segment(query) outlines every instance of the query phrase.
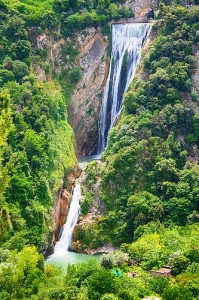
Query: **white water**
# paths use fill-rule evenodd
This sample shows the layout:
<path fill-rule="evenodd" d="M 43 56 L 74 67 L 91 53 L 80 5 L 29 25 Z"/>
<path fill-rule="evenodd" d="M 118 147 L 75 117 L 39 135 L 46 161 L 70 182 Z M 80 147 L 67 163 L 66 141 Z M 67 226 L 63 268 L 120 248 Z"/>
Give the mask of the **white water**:
<path fill-rule="evenodd" d="M 99 121 L 99 130 L 98 153 L 94 158 L 95 159 L 100 157 L 106 146 L 108 133 L 109 129 L 113 126 L 115 121 L 121 110 L 122 104 L 123 93 L 126 92 L 135 74 L 136 68 L 140 58 L 142 46 L 150 30 L 150 25 L 146 24 L 127 24 L 121 25 L 112 25 L 112 49 L 111 62 L 115 62 L 110 64 L 109 73 L 107 82 L 103 98 L 103 101 Z M 60 262 L 62 265 L 68 263 L 74 263 L 78 261 L 84 261 L 88 255 L 78 254 L 67 252 L 72 239 L 73 231 L 78 219 L 81 194 L 80 184 L 76 183 L 73 193 L 71 202 L 66 222 L 63 228 L 60 240 L 56 244 L 54 250 L 54 254 L 49 257 L 46 263 L 55 263 Z M 127 70 L 123 73 L 124 61 L 125 56 L 126 60 L 125 66 Z M 109 125 L 107 122 L 108 114 L 110 114 L 109 121 Z M 120 77 L 125 73 L 125 79 Z"/>
<path fill-rule="evenodd" d="M 77 222 L 79 214 L 80 201 L 81 195 L 81 191 L 80 184 L 78 183 L 76 183 L 73 193 L 71 202 L 67 218 L 66 222 L 63 227 L 63 229 L 60 240 L 56 243 L 54 250 L 54 255 L 58 255 L 61 253 L 65 253 L 67 252 L 71 242 L 74 228 Z"/>
<path fill-rule="evenodd" d="M 101 156 L 102 153 L 106 147 L 107 141 L 108 132 L 113 126 L 116 119 L 121 112 L 123 95 L 127 90 L 135 74 L 137 66 L 141 56 L 141 52 L 142 46 L 148 35 L 152 25 L 146 24 L 139 23 L 141 24 L 116 24 L 112 26 L 112 48 L 111 61 L 109 69 L 109 73 L 103 98 L 102 105 L 99 118 L 98 127 L 98 133 L 99 135 L 97 157 Z"/>
<path fill-rule="evenodd" d="M 98 255 L 95 256 L 86 254 L 82 254 L 71 252 L 68 251 L 72 238 L 74 228 L 77 222 L 79 214 L 79 210 L 80 206 L 79 204 L 81 196 L 81 191 L 80 184 L 76 182 L 76 185 L 74 189 L 70 206 L 66 222 L 64 226 L 63 225 L 63 229 L 60 240 L 56 243 L 54 250 L 54 254 L 53 254 L 45 261 L 45 265 L 52 264 L 59 266 L 63 268 L 66 268 L 68 264 L 72 264 L 81 263 L 88 261 L 92 258 L 98 261 L 100 256 Z"/>

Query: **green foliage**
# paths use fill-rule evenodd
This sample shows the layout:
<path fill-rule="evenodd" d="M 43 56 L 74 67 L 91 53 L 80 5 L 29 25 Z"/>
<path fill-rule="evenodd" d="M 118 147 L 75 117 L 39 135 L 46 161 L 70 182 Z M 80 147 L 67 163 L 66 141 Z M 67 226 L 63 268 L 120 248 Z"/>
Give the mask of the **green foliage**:
<path fill-rule="evenodd" d="M 71 84 L 75 85 L 81 78 L 81 69 L 79 67 L 75 67 L 70 71 L 68 77 L 69 75 L 69 80 L 71 83 Z"/>
<path fill-rule="evenodd" d="M 105 294 L 99 299 L 102 300 L 117 300 L 120 299 L 113 294 Z"/>
<path fill-rule="evenodd" d="M 187 10 L 181 7 L 163 7 L 161 13 L 164 21 L 145 61 L 146 81 L 139 82 L 126 93 L 122 119 L 117 128 L 112 129 L 102 168 L 95 161 L 88 166 L 82 209 L 82 213 L 87 213 L 93 201 L 95 191 L 94 186 L 101 179 L 99 195 L 105 206 L 106 215 L 98 218 L 98 222 L 83 226 L 79 236 L 89 248 L 96 248 L 110 242 L 118 246 L 123 242 L 131 242 L 121 247 L 122 251 L 118 251 L 102 257 L 101 266 L 94 262 L 69 266 L 65 275 L 59 269 L 51 265 L 46 266 L 45 271 L 43 258 L 32 244 L 42 251 L 46 251 L 51 237 L 50 221 L 52 205 L 59 188 L 67 185 L 62 179 L 76 169 L 75 144 L 73 132 L 67 121 L 67 106 L 69 95 L 73 87 L 81 78 L 81 68 L 73 67 L 60 73 L 59 80 L 64 88 L 64 95 L 60 92 L 60 87 L 53 82 L 45 83 L 38 82 L 31 72 L 30 64 L 38 59 L 34 55 L 40 55 L 45 61 L 47 52 L 34 51 L 31 45 L 27 28 L 36 27 L 54 29 L 59 25 L 62 30 L 62 34 L 69 35 L 88 26 L 104 26 L 104 34 L 108 34 L 107 22 L 113 19 L 128 18 L 134 14 L 126 7 L 120 8 L 118 1 L 102 0 L 95 1 L 47 0 L 40 1 L 24 0 L 0 0 L 0 138 L 0 247 L 0 300 L 32 299 L 100 300 L 139 299 L 156 294 L 164 299 L 195 299 L 199 298 L 198 260 L 198 215 L 199 199 L 198 189 L 199 179 L 198 166 L 186 162 L 191 146 L 199 143 L 198 113 L 196 108 L 198 99 L 197 95 L 191 91 L 191 75 L 194 65 L 193 46 L 198 40 L 198 8 L 194 7 Z M 167 263 L 171 263 L 173 272 L 179 275 L 174 279 L 158 277 L 152 279 L 149 273 L 142 270 L 156 269 Z M 77 49 L 68 44 L 61 54 L 70 56 L 69 62 L 74 61 L 78 53 Z M 123 278 L 116 278 L 109 269 L 118 265 L 123 271 Z M 128 258 L 136 259 L 138 266 L 127 267 Z M 165 229 L 161 222 L 172 229 Z"/>
<path fill-rule="evenodd" d="M 156 37 L 151 46 L 147 55 L 144 60 L 144 71 L 147 75 L 144 80 L 134 82 L 125 95 L 123 114 L 116 127 L 111 129 L 108 139 L 108 145 L 103 156 L 104 162 L 100 170 L 93 170 L 92 178 L 101 177 L 100 196 L 105 206 L 106 211 L 103 221 L 94 229 L 110 239 L 113 244 L 118 246 L 123 242 L 130 242 L 142 234 L 144 228 L 150 230 L 147 224 L 157 224 L 163 223 L 167 226 L 179 225 L 183 226 L 189 223 L 197 222 L 198 216 L 197 186 L 199 182 L 196 175 L 199 166 L 187 162 L 188 158 L 194 162 L 193 148 L 198 147 L 198 120 L 197 109 L 198 101 L 196 96 L 192 97 L 192 89 L 191 76 L 194 65 L 193 49 L 197 42 L 196 35 L 196 30 L 198 22 L 198 7 L 193 7 L 188 10 L 180 6 L 167 7 L 163 5 L 161 11 L 162 21 L 156 27 Z M 90 190 L 95 183 L 91 181 Z"/>
<path fill-rule="evenodd" d="M 64 32 L 70 33 L 75 30 L 82 29 L 88 26 L 102 25 L 106 23 L 112 19 L 127 18 L 133 16 L 133 12 L 126 7 L 122 8 L 117 3 L 121 1 L 109 0 L 97 0 L 93 1 L 77 0 L 44 0 L 40 1 L 24 0 L 25 1 L 18 0 L 13 2 L 12 0 L 4 0 L 8 8 L 13 11 L 16 12 L 24 18 L 29 26 L 37 26 L 39 25 L 44 28 L 54 28 L 60 23 L 69 28 L 64 28 Z"/>
<path fill-rule="evenodd" d="M 8 248 L 21 250 L 25 244 L 34 244 L 39 248 L 43 246 L 45 251 L 48 246 L 50 234 L 50 212 L 55 196 L 60 188 L 67 173 L 75 171 L 76 165 L 74 134 L 67 120 L 67 100 L 62 94 L 58 85 L 56 86 L 53 82 L 42 84 L 37 81 L 36 77 L 30 74 L 30 59 L 33 52 L 31 44 L 28 39 L 28 33 L 26 23 L 22 14 L 17 14 L 12 9 L 19 8 L 20 0 L 14 4 L 9 1 L 9 5 L 13 4 L 12 8 L 1 12 L 0 31 L 1 44 L 0 51 L 0 166 L 0 213 L 1 217 L 0 232 L 0 245 L 4 245 Z M 74 82 L 78 74 L 75 69 L 75 74 L 71 73 L 71 78 Z M 31 1 L 26 5 L 34 6 Z"/>
<path fill-rule="evenodd" d="M 199 263 L 195 262 L 192 263 L 192 264 L 187 267 L 186 272 L 187 273 L 191 274 L 195 274 L 195 275 L 199 276 Z"/>
<path fill-rule="evenodd" d="M 150 287 L 152 291 L 158 294 L 162 294 L 165 288 L 167 288 L 169 285 L 169 279 L 161 276 L 158 276 L 150 280 Z"/>
<path fill-rule="evenodd" d="M 4 154 L 6 150 L 7 144 L 7 139 L 10 132 L 12 128 L 11 109 L 10 104 L 10 97 L 7 91 L 0 91 L 0 205 L 2 205 L 2 201 L 3 195 L 7 187 L 9 182 L 9 178 L 7 168 L 4 166 L 3 161 Z M 6 214 L 7 216 L 7 211 Z"/>
<path fill-rule="evenodd" d="M 143 268 L 150 270 L 151 269 L 157 269 L 162 266 L 167 264 L 171 264 L 172 272 L 176 275 L 185 271 L 190 263 L 189 256 L 191 259 L 190 253 L 196 250 L 197 253 L 197 244 L 196 240 L 198 235 L 198 225 L 192 225 L 184 228 L 182 227 L 177 227 L 172 229 L 160 228 L 158 229 L 159 233 L 145 233 L 136 241 L 129 245 L 124 244 L 121 248 L 125 252 L 129 253 L 130 257 L 137 260 Z M 194 262 L 197 262 L 197 256 L 194 257 Z"/>
<path fill-rule="evenodd" d="M 6 291 L 10 295 L 11 299 L 19 299 L 30 294 L 34 294 L 38 292 L 38 288 L 40 283 L 44 279 L 43 268 L 43 264 L 39 262 L 41 261 L 41 255 L 37 252 L 35 247 L 25 246 L 22 251 L 18 253 L 14 252 L 8 256 L 5 262 L 0 262 L 0 289 L 5 295 Z"/>
<path fill-rule="evenodd" d="M 90 299 L 92 300 L 96 300 L 100 299 L 103 294 L 106 293 L 114 293 L 116 290 L 116 283 L 114 275 L 109 271 L 105 271 L 101 270 L 97 272 L 92 274 L 89 280 L 89 284 L 88 293 Z"/>
<path fill-rule="evenodd" d="M 34 1 L 28 0 L 23 1 L 19 0 L 13 2 L 12 0 L 4 0 L 4 1 L 7 5 L 9 9 L 15 12 L 17 11 L 26 21 L 29 25 L 33 26 L 37 26 L 39 24 L 42 26 L 46 26 L 56 22 L 56 19 L 53 13 L 53 0 L 44 0 L 40 1 L 38 0 Z"/>
<path fill-rule="evenodd" d="M 120 266 L 125 263 L 127 263 L 129 259 L 129 255 L 126 253 L 121 252 L 123 251 L 116 251 L 111 253 L 102 255 L 101 259 L 100 257 L 100 262 L 102 266 L 106 269 L 111 269 L 116 266 Z"/>
<path fill-rule="evenodd" d="M 180 256 L 176 256 L 172 261 L 171 268 L 172 266 L 172 271 L 174 275 L 177 275 L 183 272 L 184 271 L 185 271 L 189 264 L 189 261 L 185 256 L 181 255 Z"/>
<path fill-rule="evenodd" d="M 171 286 L 165 289 L 163 294 L 163 298 L 166 300 L 175 300 L 179 299 L 186 300 L 192 300 L 194 299 L 188 289 L 184 287 L 178 286 L 174 285 L 176 286 Z"/>
<path fill-rule="evenodd" d="M 61 21 L 64 24 L 63 33 L 71 35 L 72 32 L 83 29 L 89 26 L 93 26 L 104 25 L 109 21 L 113 19 L 117 20 L 121 18 L 128 18 L 134 16 L 133 12 L 127 7 L 119 7 L 117 4 L 113 3 L 118 1 L 101 0 L 93 1 L 72 1 L 64 0 L 66 1 L 55 0 L 54 7 L 55 11 L 61 14 Z M 80 10 L 84 7 L 83 11 Z"/>

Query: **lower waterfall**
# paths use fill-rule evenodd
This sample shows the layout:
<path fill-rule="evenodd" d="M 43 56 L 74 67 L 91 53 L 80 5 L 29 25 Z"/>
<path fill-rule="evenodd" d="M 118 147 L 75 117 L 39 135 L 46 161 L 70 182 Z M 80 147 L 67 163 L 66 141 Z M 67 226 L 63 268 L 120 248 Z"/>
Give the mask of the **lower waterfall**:
<path fill-rule="evenodd" d="M 67 217 L 66 223 L 64 224 L 60 240 L 56 243 L 54 250 L 54 254 L 61 252 L 65 252 L 68 251 L 72 238 L 74 228 L 77 222 L 79 214 L 79 210 L 80 204 L 79 204 L 81 196 L 81 191 L 80 184 L 78 183 L 76 183 L 72 196 L 72 198 L 69 210 Z"/>
<path fill-rule="evenodd" d="M 68 264 L 72 264 L 81 263 L 88 261 L 92 258 L 92 259 L 99 260 L 99 256 L 97 254 L 94 258 L 93 255 L 83 254 L 68 251 L 69 248 L 71 243 L 73 234 L 74 228 L 78 220 L 80 204 L 81 194 L 81 189 L 80 185 L 79 180 L 81 181 L 81 179 L 79 179 L 76 183 L 76 184 L 71 197 L 71 202 L 68 213 L 66 223 L 64 224 L 60 239 L 59 240 L 56 244 L 54 249 L 54 253 L 50 256 L 48 258 L 45 262 L 46 265 L 50 264 L 54 264 L 65 268 Z"/>
<path fill-rule="evenodd" d="M 112 128 L 117 117 L 120 114 L 122 106 L 123 95 L 127 90 L 135 74 L 137 66 L 141 56 L 141 51 L 143 44 L 147 37 L 151 29 L 151 25 L 146 23 L 133 23 L 129 24 L 118 24 L 112 25 L 112 47 L 111 60 L 109 68 L 109 73 L 103 97 L 102 104 L 98 124 L 98 144 L 97 157 L 101 156 L 102 153 L 106 147 L 107 143 L 108 131 Z"/>

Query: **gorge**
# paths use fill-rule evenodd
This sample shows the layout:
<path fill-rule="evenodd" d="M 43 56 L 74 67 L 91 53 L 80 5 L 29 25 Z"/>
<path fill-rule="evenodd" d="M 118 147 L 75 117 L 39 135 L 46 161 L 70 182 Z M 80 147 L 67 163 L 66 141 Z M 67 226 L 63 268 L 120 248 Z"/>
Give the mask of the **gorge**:
<path fill-rule="evenodd" d="M 112 37 L 111 56 L 109 68 L 109 73 L 103 97 L 102 105 L 98 123 L 98 130 L 99 134 L 97 155 L 93 157 L 99 159 L 106 146 L 109 130 L 114 126 L 114 122 L 121 112 L 124 94 L 128 89 L 131 82 L 136 72 L 136 68 L 140 60 L 142 47 L 150 33 L 151 25 L 147 23 L 131 23 L 129 24 L 112 24 Z M 81 181 L 75 184 L 74 190 L 71 199 L 70 207 L 67 216 L 66 222 L 61 231 L 61 236 L 54 249 L 54 257 L 59 256 L 59 252 L 67 252 L 71 242 L 74 228 L 78 220 L 79 207 L 79 203 L 81 196 L 80 185 Z"/>
<path fill-rule="evenodd" d="M 199 293 L 199 109 L 199 0 L 187 1 L 165 0 L 108 0 L 0 0 L 0 300 L 129 300 L 199 300 Z"/>

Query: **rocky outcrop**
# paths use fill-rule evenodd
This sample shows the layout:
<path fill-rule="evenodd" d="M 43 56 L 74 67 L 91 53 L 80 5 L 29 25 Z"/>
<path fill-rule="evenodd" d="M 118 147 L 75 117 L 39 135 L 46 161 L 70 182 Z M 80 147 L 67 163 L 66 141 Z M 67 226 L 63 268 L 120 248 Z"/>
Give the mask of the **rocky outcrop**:
<path fill-rule="evenodd" d="M 85 246 L 81 241 L 77 241 L 75 242 L 73 241 L 70 248 L 71 248 L 72 251 L 79 253 L 89 254 L 93 255 L 98 254 L 107 254 L 113 252 L 117 250 L 118 249 L 114 247 L 110 244 L 106 244 L 102 247 L 100 247 L 96 249 L 91 249 Z"/>
<path fill-rule="evenodd" d="M 127 0 L 124 5 L 129 7 L 131 10 L 135 12 L 135 17 L 140 17 L 145 15 L 149 13 L 151 8 L 156 9 L 158 8 L 160 0 Z"/>
<path fill-rule="evenodd" d="M 64 50 L 67 46 L 67 44 L 71 41 L 60 37 L 59 27 L 55 37 L 55 35 L 46 33 L 47 32 L 42 32 L 38 31 L 38 28 L 30 28 L 29 31 L 29 37 L 31 41 L 33 47 L 38 54 L 38 58 L 36 55 L 36 60 L 33 62 L 32 67 L 37 76 L 39 81 L 45 81 L 51 79 L 53 73 L 58 75 L 65 69 L 71 67 L 71 63 L 67 62 L 67 55 L 64 55 Z"/>
<path fill-rule="evenodd" d="M 199 163 L 199 155 L 198 146 L 196 144 L 192 144 L 192 146 L 191 144 L 187 150 L 188 150 L 188 155 L 187 160 L 192 163 L 198 165 Z"/>
<path fill-rule="evenodd" d="M 196 93 L 196 94 L 199 100 L 199 44 L 195 47 L 194 51 L 195 61 L 195 67 L 192 74 L 193 92 Z M 199 164 L 199 150 L 197 145 L 196 144 L 191 144 L 187 150 L 188 152 L 187 160 L 192 163 L 195 164 Z"/>
<path fill-rule="evenodd" d="M 61 189 L 60 193 L 55 205 L 55 209 L 54 213 L 55 219 L 55 228 L 54 232 L 53 245 L 58 241 L 61 229 L 63 226 L 65 222 L 67 214 L 68 207 L 70 202 L 70 193 L 65 189 Z"/>
<path fill-rule="evenodd" d="M 195 49 L 195 58 L 196 64 L 195 68 L 193 72 L 192 78 L 193 86 L 193 90 L 199 94 L 199 44 Z"/>
<path fill-rule="evenodd" d="M 69 119 L 71 124 L 74 129 L 76 137 L 78 153 L 81 156 L 88 156 L 93 154 L 96 150 L 98 138 L 98 118 L 101 105 L 103 91 L 108 71 L 106 60 L 107 60 L 107 51 L 106 51 L 108 44 L 99 31 L 93 28 L 83 32 L 77 38 L 80 47 L 79 64 L 82 69 L 82 77 L 75 89 L 69 107 Z"/>
<path fill-rule="evenodd" d="M 95 183 L 91 186 L 88 184 L 89 180 L 85 171 L 83 171 L 79 180 L 81 183 L 82 191 L 82 195 L 80 203 L 82 208 L 85 203 L 83 202 L 87 201 L 87 197 L 92 198 L 92 202 L 89 202 L 89 206 L 83 214 L 83 209 L 80 209 L 80 215 L 77 223 L 74 229 L 72 242 L 70 248 L 73 252 L 92 254 L 101 253 L 105 253 L 109 250 L 106 251 L 105 248 L 99 248 L 99 244 L 93 241 L 96 239 L 95 231 L 96 229 L 96 225 L 104 220 L 104 216 L 106 213 L 106 209 L 102 200 L 99 193 L 101 181 L 100 177 L 98 177 Z M 103 165 L 101 161 L 92 162 L 93 168 L 97 171 L 99 167 Z M 111 247 L 107 247 L 107 249 Z"/>

